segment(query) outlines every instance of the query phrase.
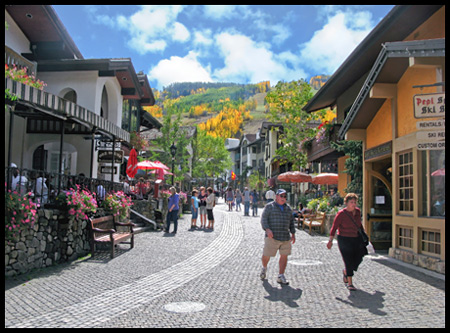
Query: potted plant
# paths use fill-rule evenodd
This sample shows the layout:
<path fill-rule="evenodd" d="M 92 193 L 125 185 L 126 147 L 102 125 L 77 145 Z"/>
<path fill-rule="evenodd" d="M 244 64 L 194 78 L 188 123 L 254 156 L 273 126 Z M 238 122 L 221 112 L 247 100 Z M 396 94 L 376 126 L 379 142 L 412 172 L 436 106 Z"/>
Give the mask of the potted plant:
<path fill-rule="evenodd" d="M 108 213 L 118 217 L 120 221 L 124 221 L 129 215 L 129 209 L 133 204 L 132 199 L 125 195 L 123 191 L 118 191 L 116 192 L 112 192 L 107 194 L 104 201 L 103 200 L 102 205 Z"/>

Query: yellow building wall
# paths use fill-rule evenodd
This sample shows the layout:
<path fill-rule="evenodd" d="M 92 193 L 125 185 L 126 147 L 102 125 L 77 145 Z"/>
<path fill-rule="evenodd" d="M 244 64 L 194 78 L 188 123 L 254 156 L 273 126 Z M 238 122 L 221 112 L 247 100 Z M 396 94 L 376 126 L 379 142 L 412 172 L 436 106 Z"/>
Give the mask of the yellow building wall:
<path fill-rule="evenodd" d="M 370 123 L 367 128 L 366 137 L 366 149 L 369 149 L 392 140 L 392 128 L 391 105 L 391 99 L 387 99 Z"/>
<path fill-rule="evenodd" d="M 445 5 L 441 8 L 419 27 L 408 36 L 404 41 L 417 40 L 432 39 L 441 38 L 445 38 Z"/>
<path fill-rule="evenodd" d="M 431 120 L 434 118 L 427 118 L 417 119 L 414 117 L 413 96 L 417 94 L 424 94 L 436 92 L 436 88 L 432 87 L 420 89 L 421 88 L 413 88 L 413 86 L 420 85 L 427 85 L 436 83 L 436 70 L 434 67 L 424 68 L 420 68 L 410 67 L 405 73 L 398 83 L 397 88 L 398 106 L 397 104 L 398 120 L 398 138 L 417 131 L 416 126 L 417 121 Z"/>

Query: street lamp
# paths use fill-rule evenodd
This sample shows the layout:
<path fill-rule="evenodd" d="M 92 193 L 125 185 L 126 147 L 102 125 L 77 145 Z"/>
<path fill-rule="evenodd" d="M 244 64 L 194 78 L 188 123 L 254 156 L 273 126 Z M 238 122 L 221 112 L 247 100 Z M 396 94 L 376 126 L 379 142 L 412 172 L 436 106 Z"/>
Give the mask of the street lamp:
<path fill-rule="evenodd" d="M 172 158 L 172 185 L 174 185 L 174 167 L 175 157 L 177 149 L 177 148 L 173 142 L 172 145 L 170 147 L 170 151 Z"/>

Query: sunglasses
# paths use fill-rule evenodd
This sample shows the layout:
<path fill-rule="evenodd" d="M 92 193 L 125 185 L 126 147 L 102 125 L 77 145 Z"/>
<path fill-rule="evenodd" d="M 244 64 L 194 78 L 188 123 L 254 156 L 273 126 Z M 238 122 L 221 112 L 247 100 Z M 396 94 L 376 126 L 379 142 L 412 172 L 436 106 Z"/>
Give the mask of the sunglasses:
<path fill-rule="evenodd" d="M 280 195 L 281 198 L 287 198 L 287 195 Z"/>

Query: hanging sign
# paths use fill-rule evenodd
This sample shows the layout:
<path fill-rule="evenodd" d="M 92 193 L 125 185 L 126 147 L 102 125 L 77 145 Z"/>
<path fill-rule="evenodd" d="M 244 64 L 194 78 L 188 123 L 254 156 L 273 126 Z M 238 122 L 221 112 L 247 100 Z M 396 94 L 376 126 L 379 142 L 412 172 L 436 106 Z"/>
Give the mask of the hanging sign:
<path fill-rule="evenodd" d="M 99 150 L 98 153 L 98 162 L 107 163 L 112 163 L 113 155 L 113 151 L 111 150 Z M 122 150 L 117 150 L 119 151 L 114 151 L 114 163 L 122 164 L 123 163 L 123 159 L 124 151 Z"/>
<path fill-rule="evenodd" d="M 416 126 L 417 130 L 445 130 L 445 119 L 440 119 L 442 120 L 424 121 L 418 121 L 416 122 Z"/>
<path fill-rule="evenodd" d="M 445 130 L 441 131 L 420 131 L 416 132 L 416 137 L 418 141 L 422 141 L 427 142 L 427 141 L 432 142 L 441 140 L 445 140 Z"/>
<path fill-rule="evenodd" d="M 445 117 L 445 93 L 433 93 L 431 94 L 424 94 L 414 95 L 413 99 L 414 107 L 414 114 L 415 118 Z"/>
<path fill-rule="evenodd" d="M 445 148 L 445 141 L 437 141 L 435 142 L 426 142 L 418 143 L 417 145 L 417 149 L 420 150 L 444 150 Z"/>

